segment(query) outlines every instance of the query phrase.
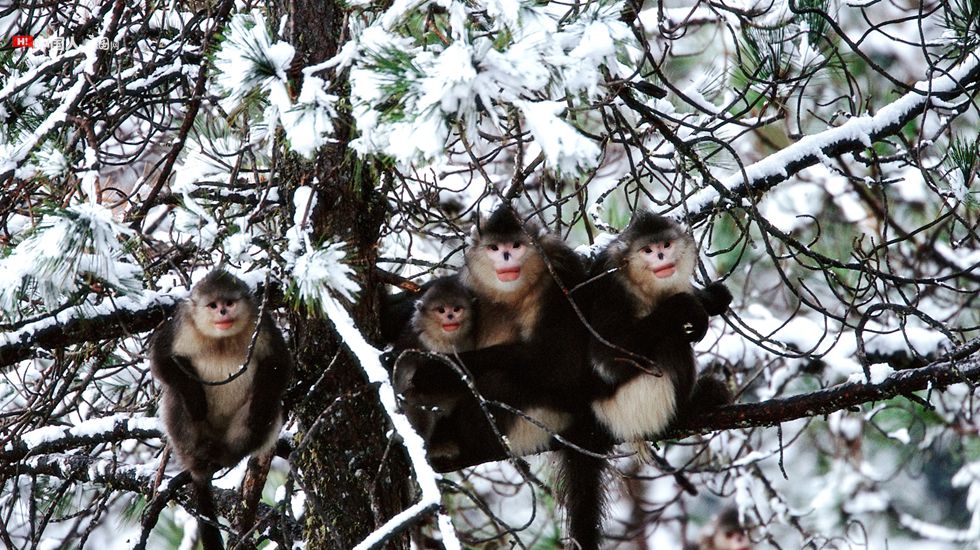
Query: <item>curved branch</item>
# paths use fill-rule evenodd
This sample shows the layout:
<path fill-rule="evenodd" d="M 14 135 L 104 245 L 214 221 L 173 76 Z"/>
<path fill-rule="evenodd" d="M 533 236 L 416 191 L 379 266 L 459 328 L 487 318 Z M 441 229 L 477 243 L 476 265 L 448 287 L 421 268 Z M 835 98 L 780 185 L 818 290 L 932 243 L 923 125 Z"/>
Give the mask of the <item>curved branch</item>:
<path fill-rule="evenodd" d="M 0 462 L 0 476 L 5 477 L 25 474 L 50 476 L 64 480 L 87 484 L 98 484 L 113 490 L 126 491 L 141 494 L 150 499 L 155 493 L 155 468 L 147 468 L 143 465 L 124 465 L 112 460 L 92 457 L 80 454 L 46 454 L 32 457 L 17 463 Z M 232 518 L 241 502 L 241 495 L 234 490 L 213 488 L 216 506 L 220 515 Z M 259 514 L 276 518 L 270 525 L 282 526 L 296 534 L 301 529 L 292 519 L 281 516 L 277 510 L 265 504 L 259 504 Z M 194 509 L 194 499 L 188 486 L 184 486 L 178 491 L 173 491 L 169 496 L 184 507 Z"/>
<path fill-rule="evenodd" d="M 962 63 L 945 72 L 938 73 L 933 79 L 918 82 L 912 91 L 870 115 L 852 117 L 840 126 L 810 135 L 722 180 L 715 179 L 703 166 L 699 170 L 710 185 L 686 202 L 685 208 L 689 210 L 688 222 L 696 222 L 708 218 L 714 210 L 750 197 L 756 197 L 807 168 L 841 155 L 865 150 L 874 143 L 899 133 L 905 125 L 920 116 L 933 104 L 941 105 L 964 94 L 975 96 L 977 83 L 980 79 L 980 59 L 973 53 Z M 670 137 L 669 131 L 664 132 L 664 124 L 655 111 L 630 96 L 627 90 L 620 96 L 627 105 Z M 675 139 L 670 141 L 701 167 L 700 161 L 688 144 Z"/>

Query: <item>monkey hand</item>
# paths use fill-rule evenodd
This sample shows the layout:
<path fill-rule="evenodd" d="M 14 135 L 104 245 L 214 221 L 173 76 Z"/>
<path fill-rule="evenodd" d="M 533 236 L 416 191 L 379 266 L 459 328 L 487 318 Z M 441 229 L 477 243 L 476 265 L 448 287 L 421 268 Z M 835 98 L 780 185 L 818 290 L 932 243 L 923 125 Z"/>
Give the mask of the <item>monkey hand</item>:
<path fill-rule="evenodd" d="M 698 342 L 706 335 L 708 324 L 708 314 L 699 299 L 690 293 L 678 293 L 667 298 L 662 303 L 651 315 L 658 315 L 668 323 L 667 329 L 689 342 Z"/>
<path fill-rule="evenodd" d="M 722 282 L 713 282 L 697 293 L 704 307 L 709 316 L 719 315 L 725 312 L 728 308 L 733 299 L 732 294 Z"/>

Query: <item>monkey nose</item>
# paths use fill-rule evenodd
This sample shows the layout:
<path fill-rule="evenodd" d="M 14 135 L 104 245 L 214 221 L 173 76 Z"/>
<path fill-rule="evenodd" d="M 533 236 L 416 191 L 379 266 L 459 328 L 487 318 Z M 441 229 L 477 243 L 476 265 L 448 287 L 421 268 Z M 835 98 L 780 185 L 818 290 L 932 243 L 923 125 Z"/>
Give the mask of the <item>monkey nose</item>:
<path fill-rule="evenodd" d="M 660 260 L 664 259 L 664 254 L 663 252 L 659 252 L 658 255 L 657 255 Z"/>
<path fill-rule="evenodd" d="M 505 261 L 510 259 L 510 253 L 508 252 L 504 252 L 503 256 Z"/>

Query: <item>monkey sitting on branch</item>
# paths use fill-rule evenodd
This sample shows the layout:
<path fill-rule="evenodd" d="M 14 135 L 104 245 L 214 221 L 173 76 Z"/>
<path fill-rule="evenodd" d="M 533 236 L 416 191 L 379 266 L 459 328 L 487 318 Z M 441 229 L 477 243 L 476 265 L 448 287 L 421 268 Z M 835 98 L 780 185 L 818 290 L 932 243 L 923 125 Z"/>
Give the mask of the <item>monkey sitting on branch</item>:
<path fill-rule="evenodd" d="M 565 291 L 585 281 L 586 272 L 580 258 L 560 239 L 542 232 L 536 224 L 523 222 L 510 206 L 504 204 L 474 228 L 459 279 L 475 297 L 479 310 L 475 333 L 475 348 L 444 359 L 405 356 L 402 361 L 413 364 L 415 385 L 426 392 L 448 392 L 462 397 L 450 416 L 439 420 L 435 434 L 436 443 L 448 442 L 460 447 L 458 456 L 433 461 L 438 470 L 452 469 L 454 464 L 472 464 L 487 456 L 505 454 L 501 436 L 506 436 L 511 451 L 518 456 L 547 449 L 554 433 L 561 433 L 579 411 L 588 410 L 587 332 L 574 308 L 584 294 L 567 295 Z M 486 408 L 472 396 L 471 390 L 447 362 L 457 363 L 470 374 L 473 386 L 486 401 L 503 405 Z M 487 411 L 493 414 L 493 425 L 487 420 Z"/>
<path fill-rule="evenodd" d="M 205 550 L 217 550 L 223 547 L 211 490 L 211 478 L 217 470 L 235 465 L 248 455 L 272 452 L 284 419 L 283 396 L 292 372 L 291 358 L 282 334 L 267 313 L 260 316 L 257 303 L 246 283 L 226 271 L 217 268 L 193 287 L 189 299 L 182 301 L 173 316 L 156 330 L 150 340 L 150 365 L 153 376 L 163 387 L 161 410 L 166 435 L 181 464 L 190 474 L 199 510 L 206 519 L 199 527 Z"/>
<path fill-rule="evenodd" d="M 661 434 L 675 417 L 732 401 L 724 382 L 710 378 L 698 379 L 692 345 L 706 335 L 709 315 L 722 314 L 733 298 L 724 285 L 715 282 L 702 290 L 695 290 L 691 281 L 697 261 L 697 247 L 682 225 L 662 216 L 644 212 L 635 214 L 629 226 L 598 255 L 591 271 L 589 321 L 593 331 L 589 345 L 589 360 L 594 378 L 589 388 L 592 417 L 576 419 L 582 430 L 592 434 L 588 447 L 594 452 L 607 453 L 618 441 L 631 441 L 639 448 L 644 439 Z M 577 483 L 570 493 L 574 501 L 566 504 L 576 512 L 578 543 L 583 549 L 596 549 L 600 544 L 606 494 L 604 479 L 605 461 L 569 448 L 564 465 L 568 479 Z"/>
<path fill-rule="evenodd" d="M 592 274 L 598 276 L 596 292 L 603 299 L 595 301 L 589 316 L 592 327 L 604 341 L 593 337 L 590 348 L 591 362 L 601 382 L 594 389 L 592 408 L 597 418 L 615 439 L 621 441 L 638 441 L 661 434 L 680 411 L 686 412 L 689 407 L 708 408 L 730 402 L 731 396 L 722 382 L 712 378 L 698 379 L 692 345 L 706 335 L 709 317 L 726 311 L 733 297 L 724 285 L 716 282 L 698 290 L 691 285 L 698 254 L 694 240 L 679 222 L 648 212 L 637 212 L 629 225 L 598 257 Z"/>

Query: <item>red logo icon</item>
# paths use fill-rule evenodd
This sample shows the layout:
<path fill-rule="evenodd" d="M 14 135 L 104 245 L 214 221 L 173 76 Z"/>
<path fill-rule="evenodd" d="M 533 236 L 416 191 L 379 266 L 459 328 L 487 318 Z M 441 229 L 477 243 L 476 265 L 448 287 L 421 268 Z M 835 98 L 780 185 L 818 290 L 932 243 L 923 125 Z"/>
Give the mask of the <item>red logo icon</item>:
<path fill-rule="evenodd" d="M 33 47 L 34 43 L 34 36 L 19 35 L 12 37 L 12 47 L 17 48 L 29 48 Z"/>

